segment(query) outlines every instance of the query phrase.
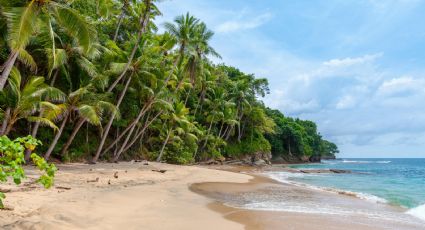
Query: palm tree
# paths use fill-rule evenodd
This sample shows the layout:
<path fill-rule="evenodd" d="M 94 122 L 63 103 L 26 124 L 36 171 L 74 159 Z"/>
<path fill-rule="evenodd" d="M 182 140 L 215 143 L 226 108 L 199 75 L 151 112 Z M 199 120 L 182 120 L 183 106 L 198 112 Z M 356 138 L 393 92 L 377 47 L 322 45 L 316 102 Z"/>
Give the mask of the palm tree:
<path fill-rule="evenodd" d="M 199 20 L 192 16 L 188 13 L 185 15 L 177 16 L 174 20 L 175 24 L 167 22 L 163 25 L 171 35 L 174 36 L 179 46 L 177 58 L 175 60 L 172 68 L 168 76 L 165 81 L 166 85 L 171 77 L 178 63 L 180 67 L 183 61 L 187 47 L 191 45 L 194 38 L 195 29 L 199 22 Z"/>
<path fill-rule="evenodd" d="M 85 122 L 89 122 L 90 124 L 98 126 L 101 125 L 101 121 L 103 118 L 105 112 L 112 113 L 117 113 L 115 106 L 108 102 L 103 100 L 104 96 L 96 93 L 93 93 L 93 89 L 91 85 L 88 85 L 77 90 L 69 94 L 68 98 L 64 105 L 65 109 L 62 114 L 63 119 L 61 125 L 49 147 L 47 151 L 44 156 L 47 161 L 56 146 L 58 141 L 62 134 L 66 124 L 69 120 L 72 115 L 76 116 L 78 120 L 71 135 L 66 143 L 63 148 L 61 153 L 64 154 L 72 143 L 75 136 L 78 132 L 81 127 Z"/>
<path fill-rule="evenodd" d="M 136 37 L 135 42 L 129 56 L 128 55 L 128 60 L 123 70 L 117 79 L 109 86 L 108 91 L 109 92 L 111 92 L 116 86 L 125 76 L 131 65 L 138 49 L 143 35 L 147 32 L 149 23 L 150 23 L 151 17 L 152 16 L 159 13 L 159 12 L 153 10 L 157 10 L 157 9 L 153 4 L 154 0 L 144 0 L 143 3 L 143 9 L 141 15 L 139 19 L 139 26 L 140 28 L 138 32 Z"/>
<path fill-rule="evenodd" d="M 0 92 L 0 100 L 5 107 L 7 107 L 2 110 L 6 111 L 3 121 L 2 130 L 0 130 L 0 135 L 8 135 L 14 125 L 18 120 L 25 119 L 32 122 L 36 121 L 56 129 L 56 125 L 51 121 L 59 115 L 61 107 L 49 102 L 52 101 L 60 101 L 64 99 L 64 94 L 59 90 L 44 83 L 44 77 L 30 77 L 24 85 L 22 79 L 20 72 L 14 67 L 13 67 L 10 75 L 8 88 Z M 34 116 L 34 114 L 41 110 L 45 111 L 39 116 Z"/>
<path fill-rule="evenodd" d="M 161 161 L 165 148 L 169 141 L 172 134 L 175 130 L 177 125 L 179 126 L 177 127 L 183 127 L 191 125 L 187 117 L 188 113 L 189 115 L 189 110 L 185 107 L 183 103 L 179 102 L 176 102 L 173 107 L 173 110 L 169 112 L 171 113 L 165 114 L 161 117 L 162 119 L 167 121 L 167 126 L 168 126 L 165 139 L 162 146 L 159 154 L 156 161 L 159 162 Z"/>
<path fill-rule="evenodd" d="M 37 35 L 38 30 L 48 34 L 51 39 L 52 50 L 55 50 L 55 32 L 53 28 L 57 25 L 65 30 L 69 35 L 77 40 L 79 44 L 85 51 L 89 50 L 96 39 L 96 32 L 86 19 L 80 15 L 77 11 L 71 8 L 68 4 L 64 4 L 60 1 L 49 0 L 49 1 L 32 0 L 24 7 L 10 7 L 2 9 L 8 25 L 8 44 L 10 49 L 10 53 L 8 59 L 3 65 L 2 74 L 0 78 L 0 91 L 4 88 L 8 77 L 17 59 L 26 65 L 31 66 L 34 71 L 36 67 L 35 62 L 31 56 L 26 50 L 26 48 L 32 38 Z"/>

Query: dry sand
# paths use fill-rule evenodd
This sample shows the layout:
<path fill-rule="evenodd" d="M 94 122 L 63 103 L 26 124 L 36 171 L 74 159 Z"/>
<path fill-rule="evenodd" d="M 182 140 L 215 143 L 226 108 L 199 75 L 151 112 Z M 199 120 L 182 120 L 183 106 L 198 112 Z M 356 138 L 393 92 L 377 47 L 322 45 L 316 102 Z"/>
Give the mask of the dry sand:
<path fill-rule="evenodd" d="M 236 195 L 242 192 L 257 191 L 275 186 L 284 189 L 288 192 L 297 193 L 301 192 L 315 196 L 324 195 L 305 189 L 279 184 L 269 179 L 238 173 L 193 166 L 179 166 L 149 162 L 149 166 L 139 162 L 128 163 L 87 165 L 80 164 L 59 165 L 55 186 L 48 190 L 32 185 L 24 185 L 7 194 L 6 205 L 13 210 L 0 210 L 0 229 L 150 229 L 288 229 L 421 229 L 406 225 L 390 225 L 351 217 L 341 218 L 328 215 L 315 215 L 295 213 L 256 211 L 252 211 L 228 207 L 217 201 L 228 194 Z M 237 171 L 250 170 L 246 168 L 223 167 L 222 169 Z M 29 178 L 34 178 L 34 170 L 29 169 Z M 164 173 L 154 172 L 155 169 L 168 170 Z M 363 201 L 353 200 L 354 203 Z M 1 185 L 3 189 L 8 186 Z"/>
<path fill-rule="evenodd" d="M 120 229 L 124 230 L 131 229 L 243 229 L 243 225 L 238 223 L 223 219 L 221 214 L 206 207 L 211 202 L 208 198 L 189 191 L 189 184 L 208 181 L 247 182 L 251 177 L 246 175 L 188 166 L 178 166 L 154 163 L 147 165 L 140 163 L 120 163 L 112 164 L 80 165 L 76 164 L 66 165 L 59 165 L 60 170 L 57 174 L 55 185 L 52 189 L 46 190 L 39 188 L 28 191 L 11 192 L 7 194 L 6 205 L 13 208 L 13 211 L 0 211 L 0 229 Z M 159 169 L 168 170 L 164 173 L 153 172 L 152 169 Z M 72 188 L 70 190 L 58 189 L 58 187 Z M 113 177 L 118 171 L 118 178 Z M 89 181 L 96 181 L 97 177 L 99 182 L 86 182 Z"/>

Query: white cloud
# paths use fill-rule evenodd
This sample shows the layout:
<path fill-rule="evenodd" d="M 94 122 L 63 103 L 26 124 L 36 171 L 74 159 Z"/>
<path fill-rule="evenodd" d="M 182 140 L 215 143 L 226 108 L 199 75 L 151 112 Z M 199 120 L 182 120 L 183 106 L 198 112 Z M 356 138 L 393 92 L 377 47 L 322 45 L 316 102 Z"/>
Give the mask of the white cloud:
<path fill-rule="evenodd" d="M 258 27 L 262 25 L 268 21 L 273 17 L 270 13 L 265 13 L 255 17 L 248 16 L 244 17 L 239 16 L 239 18 L 237 19 L 227 21 L 220 24 L 216 27 L 215 31 L 219 33 L 226 33 L 238 31 L 242 30 L 253 29 Z"/>
<path fill-rule="evenodd" d="M 335 67 L 345 67 L 358 64 L 361 64 L 374 61 L 383 55 L 382 53 L 378 53 L 378 54 L 369 55 L 365 55 L 361 57 L 353 58 L 347 57 L 349 58 L 337 59 L 332 59 L 323 63 L 324 66 Z"/>
<path fill-rule="evenodd" d="M 336 105 L 336 109 L 346 109 L 354 107 L 356 104 L 356 100 L 353 96 L 349 95 L 345 95 L 338 101 Z"/>
<path fill-rule="evenodd" d="M 378 95 L 384 95 L 389 96 L 402 93 L 412 93 L 416 92 L 421 91 L 425 88 L 425 81 L 422 79 L 415 79 L 409 76 L 403 76 L 405 77 L 393 78 L 391 79 L 383 82 L 378 89 Z"/>

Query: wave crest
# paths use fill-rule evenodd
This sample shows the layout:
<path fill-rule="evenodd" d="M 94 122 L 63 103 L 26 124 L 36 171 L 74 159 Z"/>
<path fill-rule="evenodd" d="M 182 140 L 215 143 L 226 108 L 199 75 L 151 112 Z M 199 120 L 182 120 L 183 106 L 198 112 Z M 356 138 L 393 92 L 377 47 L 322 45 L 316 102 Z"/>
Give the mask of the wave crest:
<path fill-rule="evenodd" d="M 370 161 L 354 160 L 342 160 L 342 163 L 346 163 L 361 164 L 367 164 L 372 163 L 383 164 L 387 164 L 392 162 L 390 161 Z"/>
<path fill-rule="evenodd" d="M 406 212 L 408 214 L 416 217 L 420 219 L 425 220 L 425 204 L 422 205 L 411 209 Z"/>

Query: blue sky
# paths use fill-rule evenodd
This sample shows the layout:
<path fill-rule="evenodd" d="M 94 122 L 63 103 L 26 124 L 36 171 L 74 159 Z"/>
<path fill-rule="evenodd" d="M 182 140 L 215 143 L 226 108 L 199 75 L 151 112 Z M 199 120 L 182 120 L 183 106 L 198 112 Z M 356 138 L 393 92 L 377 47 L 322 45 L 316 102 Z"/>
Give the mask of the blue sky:
<path fill-rule="evenodd" d="M 171 21 L 175 16 L 189 12 L 203 21 L 216 33 L 211 44 L 223 57 L 222 62 L 237 67 L 243 71 L 269 80 L 271 92 L 264 100 L 269 107 L 279 109 L 285 114 L 315 121 L 324 137 L 338 144 L 341 151 L 340 157 L 425 157 L 425 0 L 270 0 L 266 1 L 256 0 L 165 0 L 158 4 L 163 16 L 157 22 Z"/>

